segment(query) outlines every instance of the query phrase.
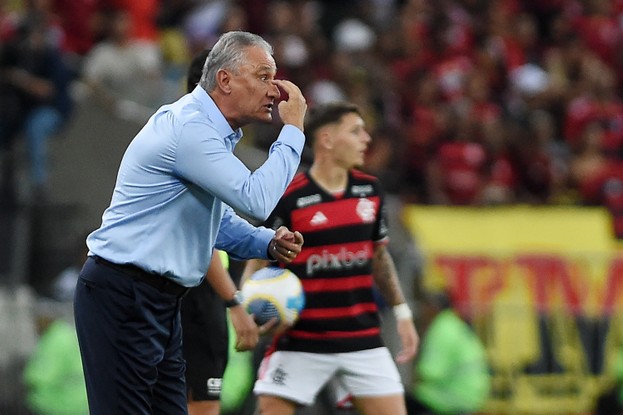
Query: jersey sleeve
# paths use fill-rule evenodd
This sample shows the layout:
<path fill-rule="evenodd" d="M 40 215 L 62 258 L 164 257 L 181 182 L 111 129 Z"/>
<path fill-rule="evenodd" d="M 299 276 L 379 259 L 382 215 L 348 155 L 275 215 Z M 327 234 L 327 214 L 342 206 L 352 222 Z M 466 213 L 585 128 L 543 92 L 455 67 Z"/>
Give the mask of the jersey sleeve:
<path fill-rule="evenodd" d="M 286 226 L 289 230 L 291 227 L 291 222 L 289 212 L 287 208 L 287 199 L 282 198 L 277 204 L 275 208 L 270 214 L 264 224 L 265 227 L 270 228 L 275 230 L 282 226 Z"/>
<path fill-rule="evenodd" d="M 377 214 L 376 223 L 374 229 L 373 238 L 375 245 L 387 245 L 389 242 L 389 233 L 387 217 L 387 210 L 385 202 L 385 196 L 384 191 L 382 187 L 378 181 L 375 184 L 376 191 L 379 199 L 379 209 Z"/>

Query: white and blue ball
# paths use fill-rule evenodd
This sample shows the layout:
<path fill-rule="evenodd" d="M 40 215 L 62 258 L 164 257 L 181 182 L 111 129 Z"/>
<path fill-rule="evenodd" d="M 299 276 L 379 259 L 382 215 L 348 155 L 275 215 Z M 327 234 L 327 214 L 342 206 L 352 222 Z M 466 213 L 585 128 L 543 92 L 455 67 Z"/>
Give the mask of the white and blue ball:
<path fill-rule="evenodd" d="M 244 283 L 241 289 L 246 307 L 249 313 L 253 314 L 256 322 L 260 325 L 264 324 L 274 317 L 280 321 L 291 325 L 298 319 L 299 315 L 305 304 L 305 297 L 300 279 L 289 270 L 277 267 L 265 267 L 252 274 Z"/>

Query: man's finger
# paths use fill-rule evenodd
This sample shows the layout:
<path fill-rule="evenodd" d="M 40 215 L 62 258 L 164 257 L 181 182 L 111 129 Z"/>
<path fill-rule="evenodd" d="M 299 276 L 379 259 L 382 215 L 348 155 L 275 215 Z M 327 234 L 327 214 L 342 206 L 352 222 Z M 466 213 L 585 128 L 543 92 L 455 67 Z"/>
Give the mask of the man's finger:
<path fill-rule="evenodd" d="M 274 82 L 280 87 L 289 95 L 293 93 L 298 93 L 296 94 L 302 95 L 302 94 L 299 88 L 293 83 L 289 81 L 285 80 L 280 80 L 276 79 L 272 82 Z"/>
<path fill-rule="evenodd" d="M 298 231 L 294 231 L 294 239 L 296 243 L 301 245 L 304 243 L 304 239 L 302 234 Z"/>

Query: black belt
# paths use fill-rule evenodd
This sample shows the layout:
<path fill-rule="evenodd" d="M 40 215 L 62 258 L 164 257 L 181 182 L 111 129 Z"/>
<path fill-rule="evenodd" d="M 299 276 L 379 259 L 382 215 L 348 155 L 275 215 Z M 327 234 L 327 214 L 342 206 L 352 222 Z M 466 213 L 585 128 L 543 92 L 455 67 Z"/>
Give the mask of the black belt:
<path fill-rule="evenodd" d="M 117 264 L 95 255 L 92 258 L 98 263 L 116 270 L 124 274 L 132 277 L 144 282 L 162 292 L 173 295 L 179 298 L 183 297 L 190 289 L 179 284 L 170 279 L 160 275 L 148 272 L 132 264 Z"/>

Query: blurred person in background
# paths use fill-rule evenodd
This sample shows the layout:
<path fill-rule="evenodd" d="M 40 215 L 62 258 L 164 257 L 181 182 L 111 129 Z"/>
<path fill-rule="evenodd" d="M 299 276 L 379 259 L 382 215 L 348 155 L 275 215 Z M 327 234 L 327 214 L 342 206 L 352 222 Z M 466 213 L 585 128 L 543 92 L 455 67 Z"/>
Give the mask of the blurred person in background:
<path fill-rule="evenodd" d="M 623 414 L 623 345 L 620 345 L 618 354 L 616 357 L 611 369 L 611 373 L 613 380 L 613 384 L 602 393 L 596 400 L 594 415 L 619 415 Z"/>
<path fill-rule="evenodd" d="M 290 328 L 276 337 L 261 363 L 254 389 L 261 415 L 293 415 L 297 406 L 313 404 L 322 388 L 334 378 L 361 412 L 368 415 L 406 415 L 401 377 L 389 351 L 381 339 L 379 310 L 374 293 L 375 284 L 387 304 L 393 307 L 402 348 L 396 357 L 397 363 L 405 363 L 415 356 L 418 340 L 410 309 L 403 295 L 393 260 L 387 249 L 389 239 L 383 190 L 378 179 L 359 170 L 371 140 L 358 107 L 351 103 L 335 102 L 313 107 L 306 121 L 306 134 L 315 155 L 311 169 L 297 175 L 266 223 L 274 228 L 287 226 L 305 233 L 306 244 L 299 257 L 286 267 L 302 279 L 306 303 L 298 321 Z M 245 268 L 244 277 L 267 265 L 266 261 L 250 260 Z"/>
<path fill-rule="evenodd" d="M 73 323 L 71 302 L 63 302 L 40 298 L 37 302 L 37 328 L 40 336 L 34 351 L 28 360 L 23 373 L 23 381 L 27 389 L 27 404 L 35 415 L 88 415 L 87 397 L 75 327 Z"/>
<path fill-rule="evenodd" d="M 82 80 L 93 94 L 94 98 L 108 111 L 113 115 L 120 118 L 137 122 L 144 123 L 166 97 L 162 97 L 163 85 L 163 66 L 160 52 L 151 43 L 132 37 L 132 22 L 130 13 L 123 9 L 108 9 L 104 14 L 106 33 L 106 38 L 94 46 L 84 58 L 82 68 Z"/>
<path fill-rule="evenodd" d="M 150 44 L 154 49 L 158 48 L 159 35 L 160 35 L 157 25 L 157 20 L 160 4 L 160 0 L 106 0 L 107 4 L 113 8 L 127 12 L 131 22 L 130 37 L 134 40 Z"/>
<path fill-rule="evenodd" d="M 88 415 L 88 407 L 86 389 L 72 309 L 72 302 L 80 269 L 86 256 L 85 235 L 76 238 L 75 259 L 52 280 L 50 290 L 36 301 L 35 310 L 36 327 L 39 337 L 35 349 L 28 360 L 23 375 L 23 381 L 27 391 L 27 404 L 36 415 Z"/>
<path fill-rule="evenodd" d="M 413 386 L 407 398 L 408 415 L 464 415 L 476 413 L 482 408 L 488 397 L 491 385 L 488 365 L 484 345 L 471 328 L 451 307 L 450 300 L 446 293 L 423 293 L 422 298 L 422 316 L 424 323 L 422 345 L 414 367 Z"/>
<path fill-rule="evenodd" d="M 68 64 L 74 77 L 79 75 L 83 58 L 97 42 L 101 40 L 102 33 L 102 18 L 101 9 L 103 5 L 101 0 L 51 0 L 54 12 L 64 33 L 63 43 L 62 47 Z"/>
<path fill-rule="evenodd" d="M 426 166 L 426 180 L 430 203 L 441 204 L 469 206 L 481 205 L 482 201 L 483 190 L 488 180 L 488 154 L 484 145 L 478 139 L 480 130 L 477 122 L 469 118 L 454 113 L 452 118 L 453 126 L 453 135 L 439 144 Z"/>
<path fill-rule="evenodd" d="M 15 32 L 0 49 L 0 163 L 2 167 L 1 200 L 5 203 L 15 202 L 17 197 L 15 186 L 15 174 L 16 164 L 14 147 L 15 141 L 20 135 L 24 134 L 29 162 L 29 180 L 33 195 L 37 200 L 46 198 L 48 182 L 48 140 L 59 132 L 71 114 L 72 102 L 68 92 L 68 88 L 71 77 L 59 46 L 59 31 L 55 29 L 45 8 L 36 8 L 37 2 L 31 4 L 18 21 Z"/>

